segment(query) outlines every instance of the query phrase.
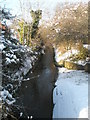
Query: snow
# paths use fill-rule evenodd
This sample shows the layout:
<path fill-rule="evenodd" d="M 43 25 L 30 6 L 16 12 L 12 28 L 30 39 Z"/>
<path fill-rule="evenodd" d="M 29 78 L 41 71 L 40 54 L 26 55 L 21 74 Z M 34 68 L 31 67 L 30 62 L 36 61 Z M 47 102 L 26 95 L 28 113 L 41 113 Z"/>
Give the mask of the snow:
<path fill-rule="evenodd" d="M 79 118 L 85 118 L 85 116 L 88 116 L 88 108 L 85 108 L 81 110 L 79 116 Z"/>
<path fill-rule="evenodd" d="M 60 52 L 59 49 L 55 49 L 55 58 L 58 63 L 60 61 L 59 58 L 61 54 L 61 50 Z"/>
<path fill-rule="evenodd" d="M 10 57 L 9 59 L 7 56 L 6 61 L 6 63 L 7 65 L 11 63 Z"/>
<path fill-rule="evenodd" d="M 11 62 L 15 63 L 17 62 L 13 59 L 11 59 Z"/>
<path fill-rule="evenodd" d="M 14 99 L 12 101 L 8 100 L 6 101 L 8 105 L 11 105 L 17 101 Z"/>
<path fill-rule="evenodd" d="M 30 116 L 30 119 L 33 119 L 33 116 Z"/>
<path fill-rule="evenodd" d="M 62 53 L 57 50 L 55 51 L 56 55 L 56 57 L 55 57 L 57 62 L 61 61 L 59 60 L 64 60 L 72 56 L 73 55 L 79 54 L 78 53 L 79 51 L 75 49 L 71 49 L 73 50 L 69 50 L 62 55 L 60 54 Z"/>
<path fill-rule="evenodd" d="M 30 118 L 28 115 L 28 120 Z"/>
<path fill-rule="evenodd" d="M 5 102 L 9 105 L 13 104 L 16 100 L 15 100 L 9 92 L 10 91 L 8 91 L 4 89 L 5 90 L 1 91 L 1 97 L 0 97 L 3 101 L 4 102 Z"/>
<path fill-rule="evenodd" d="M 6 58 L 7 56 L 6 60 L 7 59 L 9 58 L 10 60 L 10 58 L 16 60 L 17 60 L 16 54 L 15 56 L 14 53 L 6 53 Z M 13 61 L 13 60 L 12 59 L 12 61 Z"/>
<path fill-rule="evenodd" d="M 23 113 L 21 111 L 20 116 L 21 118 L 23 114 Z"/>
<path fill-rule="evenodd" d="M 57 32 L 55 33 L 59 33 L 60 31 L 60 29 L 58 28 L 54 30 Z"/>
<path fill-rule="evenodd" d="M 35 76 L 30 78 L 24 79 L 21 81 L 28 81 L 32 79 L 40 77 L 40 75 Z M 27 89 L 27 86 L 26 87 Z"/>
<path fill-rule="evenodd" d="M 57 82 L 55 84 L 56 86 L 53 93 L 53 101 L 55 105 L 54 107 L 53 114 L 53 118 L 88 118 L 88 73 L 83 72 L 85 71 L 72 70 L 68 70 L 65 68 L 59 68 L 59 74 Z"/>
<path fill-rule="evenodd" d="M 5 47 L 1 42 L 0 45 L 0 50 L 3 50 Z"/>
<path fill-rule="evenodd" d="M 25 76 L 27 73 L 32 67 L 30 58 L 26 58 L 26 61 L 24 63 L 24 68 L 22 68 L 23 71 Z"/>
<path fill-rule="evenodd" d="M 27 46 L 19 46 L 15 49 L 11 48 L 10 49 L 9 51 L 3 51 L 3 55 L 4 53 L 6 57 L 5 58 L 5 65 L 9 65 L 14 63 L 14 64 L 18 65 L 17 64 L 21 66 L 17 69 L 18 68 L 14 68 L 17 70 L 11 72 L 11 71 L 9 72 L 13 73 L 9 76 L 13 79 L 11 80 L 17 79 L 18 80 L 22 80 L 24 75 L 26 75 L 35 63 L 35 61 L 39 58 L 37 57 L 39 53 L 41 54 L 41 52 L 37 52 L 35 50 L 35 52 L 32 50 L 33 49 Z M 23 53 L 22 58 L 21 57 L 21 53 Z M 22 62 L 22 64 L 20 64 L 20 59 Z M 4 41 L 7 43 L 9 40 Z M 2 43 L 1 43 L 2 45 L 4 44 Z M 12 44 L 14 44 L 13 42 Z"/>
<path fill-rule="evenodd" d="M 36 56 L 30 57 L 27 56 L 23 62 L 23 66 L 19 68 L 19 70 L 14 74 L 14 78 L 17 76 L 19 80 L 22 80 L 24 78 L 20 76 L 22 76 L 22 74 L 25 75 L 30 71 L 28 70 L 32 69 L 32 62 L 34 65 L 34 62 L 36 58 Z"/>
<path fill-rule="evenodd" d="M 7 26 L 11 26 L 12 24 L 13 23 L 9 20 L 6 20 L 6 24 Z"/>
<path fill-rule="evenodd" d="M 6 59 L 6 63 L 7 65 L 11 63 L 16 63 L 16 60 L 15 59 L 11 59 L 7 57 Z"/>
<path fill-rule="evenodd" d="M 90 50 L 90 45 L 88 44 L 84 44 L 83 47 L 84 47 L 89 50 Z"/>
<path fill-rule="evenodd" d="M 75 61 L 73 62 L 79 65 L 85 66 L 86 65 L 86 61 L 84 60 L 77 60 L 79 61 Z M 70 61 L 70 60 L 69 59 L 69 61 Z"/>
<path fill-rule="evenodd" d="M 86 57 L 86 59 L 84 60 L 78 60 L 80 59 L 76 60 L 73 61 L 73 58 L 75 58 L 76 54 L 77 56 L 80 51 L 75 49 L 68 50 L 64 53 L 62 54 L 60 50 L 59 49 L 59 48 L 55 50 L 55 58 L 57 63 L 58 61 L 58 64 L 61 60 L 70 61 L 79 65 L 85 66 L 87 62 L 89 62 L 90 61 L 90 57 Z M 87 44 L 82 45 L 89 50 L 90 48 L 90 46 Z"/>
<path fill-rule="evenodd" d="M 41 52 L 43 54 L 45 54 L 45 52 L 43 48 Z"/>
<path fill-rule="evenodd" d="M 17 59 L 16 55 L 13 55 L 13 58 L 16 59 Z"/>
<path fill-rule="evenodd" d="M 16 35 L 12 35 L 10 36 L 14 39 L 17 39 L 17 36 Z"/>

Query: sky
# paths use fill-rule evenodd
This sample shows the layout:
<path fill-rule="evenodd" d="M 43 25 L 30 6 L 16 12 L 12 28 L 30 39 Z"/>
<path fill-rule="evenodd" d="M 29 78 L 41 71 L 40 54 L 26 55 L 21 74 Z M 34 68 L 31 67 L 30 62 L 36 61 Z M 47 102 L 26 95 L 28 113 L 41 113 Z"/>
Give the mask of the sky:
<path fill-rule="evenodd" d="M 30 1 L 31 1 L 31 5 L 35 7 L 39 6 L 40 7 L 48 9 L 52 9 L 51 10 L 55 7 L 58 2 L 60 3 L 69 2 L 80 2 L 78 1 L 83 2 L 88 2 L 88 0 L 28 0 Z M 14 14 L 19 13 L 20 9 L 20 4 L 19 0 L 0 0 L 0 2 L 1 6 L 5 6 L 4 5 L 9 8 L 12 9 L 13 9 L 13 13 L 16 13 Z M 23 0 L 25 1 L 27 1 L 27 0 Z M 22 1 L 24 1 L 22 0 L 20 0 Z M 38 3 L 39 1 L 39 5 Z"/>
<path fill-rule="evenodd" d="M 55 6 L 59 3 L 65 4 L 63 3 L 68 2 L 88 2 L 88 0 L 29 0 L 27 1 L 30 1 L 30 3 L 33 9 L 36 8 L 40 8 L 44 11 L 48 11 L 48 9 L 51 14 L 52 14 L 52 12 L 55 8 Z M 26 3 L 27 0 L 22 0 L 18 1 L 20 0 L 0 0 L 0 6 L 3 6 L 1 7 L 5 6 L 5 7 L 10 9 L 11 11 L 10 12 L 14 15 L 18 15 L 22 12 L 19 11 L 21 11 L 20 6 L 20 1 L 21 1 L 25 1 Z M 26 4 L 27 7 L 29 4 Z M 25 14 L 25 10 L 24 13 L 22 14 Z"/>

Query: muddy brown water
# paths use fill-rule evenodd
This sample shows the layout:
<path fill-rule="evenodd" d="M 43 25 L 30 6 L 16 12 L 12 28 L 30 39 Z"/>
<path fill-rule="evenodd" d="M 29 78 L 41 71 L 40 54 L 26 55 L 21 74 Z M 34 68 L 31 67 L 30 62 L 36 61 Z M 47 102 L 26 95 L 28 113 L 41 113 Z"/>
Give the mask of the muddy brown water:
<path fill-rule="evenodd" d="M 27 81 L 23 81 L 21 84 L 21 86 L 18 91 L 17 94 L 18 98 L 17 96 L 16 103 L 14 105 L 13 110 L 14 116 L 15 116 L 19 119 L 26 118 L 24 119 L 33 118 L 47 118 L 52 119 L 53 107 L 53 91 L 55 82 L 57 78 L 58 73 L 58 69 L 55 67 L 54 62 L 54 49 L 50 46 L 46 46 L 45 52 L 46 53 L 42 55 L 41 58 L 32 73 L 29 72 L 26 77 L 29 78 L 34 78 Z M 15 105 L 17 109 L 15 111 Z M 35 78 L 32 77 L 34 76 Z"/>

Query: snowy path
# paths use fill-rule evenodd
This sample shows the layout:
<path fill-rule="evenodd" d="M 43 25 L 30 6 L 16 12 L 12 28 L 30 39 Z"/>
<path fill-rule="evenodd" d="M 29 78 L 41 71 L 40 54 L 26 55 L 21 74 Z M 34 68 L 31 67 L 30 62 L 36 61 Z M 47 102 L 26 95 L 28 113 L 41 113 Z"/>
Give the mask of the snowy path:
<path fill-rule="evenodd" d="M 53 114 L 53 118 L 88 118 L 88 74 L 83 71 L 76 71 L 68 70 L 65 68 L 59 68 L 59 75 L 58 79 L 56 83 L 56 88 L 54 89 L 53 96 L 53 101 L 55 105 L 54 107 Z"/>

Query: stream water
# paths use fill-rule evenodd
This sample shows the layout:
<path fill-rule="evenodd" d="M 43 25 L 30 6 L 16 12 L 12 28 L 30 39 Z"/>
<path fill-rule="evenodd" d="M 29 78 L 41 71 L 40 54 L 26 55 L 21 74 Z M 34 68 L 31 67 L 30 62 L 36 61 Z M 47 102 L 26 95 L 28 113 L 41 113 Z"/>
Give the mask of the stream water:
<path fill-rule="evenodd" d="M 17 97 L 18 96 L 16 100 L 15 106 L 17 106 L 17 110 L 16 111 L 14 106 L 13 109 L 14 116 L 15 116 L 19 118 L 50 118 L 50 119 L 52 118 L 53 110 L 53 93 L 54 85 L 58 75 L 58 69 L 55 67 L 54 62 L 54 51 L 52 47 L 48 46 L 46 46 L 45 52 L 46 53 L 42 55 L 40 60 L 35 68 L 32 72 L 32 73 L 29 72 L 26 77 L 29 78 L 33 78 L 27 81 L 23 81 L 21 84 L 21 87 L 19 89 L 17 93 Z M 37 77 L 32 77 L 35 76 Z"/>

